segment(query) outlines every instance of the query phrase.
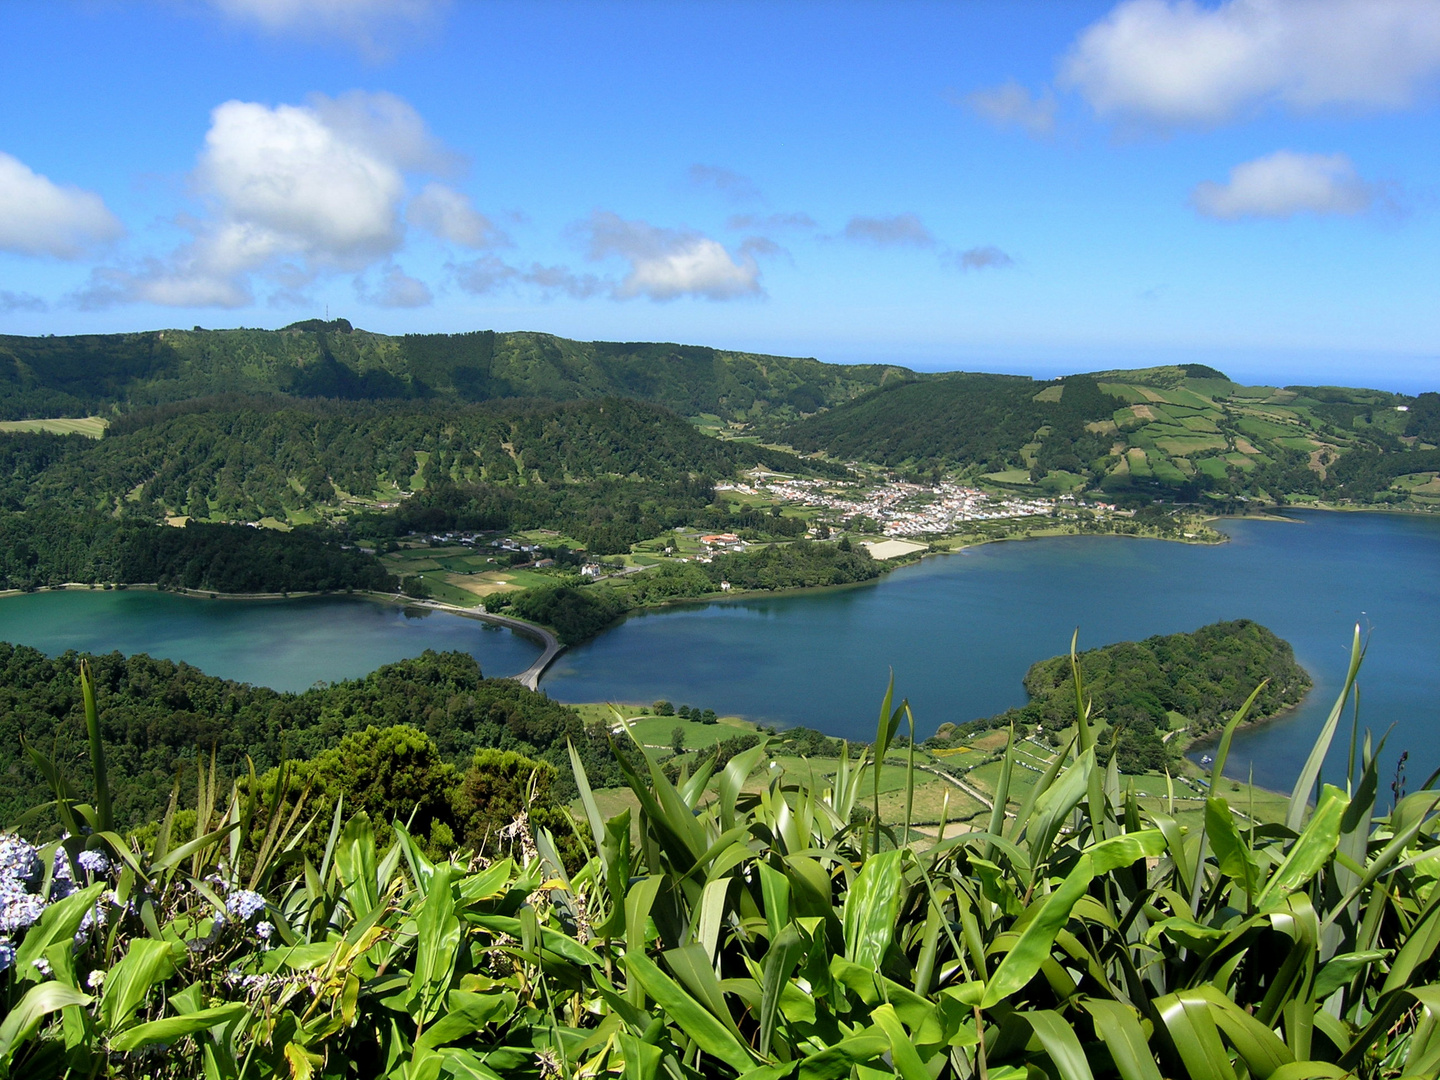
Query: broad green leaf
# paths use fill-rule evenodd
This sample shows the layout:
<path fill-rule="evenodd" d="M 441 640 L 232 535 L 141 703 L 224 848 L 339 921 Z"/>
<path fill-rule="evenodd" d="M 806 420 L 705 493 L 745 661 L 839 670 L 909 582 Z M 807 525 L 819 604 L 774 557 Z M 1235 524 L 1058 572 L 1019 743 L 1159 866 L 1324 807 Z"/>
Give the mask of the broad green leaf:
<path fill-rule="evenodd" d="M 1364 656 L 1359 623 L 1354 628 L 1350 662 L 1345 681 L 1332 709 L 1315 742 L 1294 786 L 1287 811 L 1286 825 L 1294 832 L 1300 833 L 1310 797 L 1331 744 L 1339 721 L 1354 684 Z"/>
<path fill-rule="evenodd" d="M 501 992 L 483 994 L 460 990 L 451 990 L 446 997 L 446 1011 L 429 1026 L 415 1043 L 415 1050 L 434 1050 L 465 1037 L 492 1023 L 504 1022 L 515 1011 L 517 999 L 513 993 Z"/>
<path fill-rule="evenodd" d="M 631 975 L 681 1029 L 705 1052 L 742 1072 L 756 1063 L 749 1049 L 718 1020 L 641 952 L 626 952 L 625 964 Z"/>
<path fill-rule="evenodd" d="M 794 969 L 806 952 L 806 943 L 794 924 L 787 924 L 781 932 L 773 938 L 765 954 L 760 1011 L 760 1031 L 759 1052 L 762 1057 L 768 1057 L 783 990 Z"/>
<path fill-rule="evenodd" d="M 1057 934 L 1069 918 L 1072 908 L 1086 892 L 1095 876 L 1133 863 L 1141 858 L 1158 854 L 1164 848 L 1164 838 L 1157 829 L 1141 833 L 1124 835 L 1097 844 L 1085 852 L 1057 889 L 1041 900 L 1035 915 L 1024 927 L 1017 942 L 1003 958 L 987 984 L 981 999 L 982 1008 L 991 1008 L 1024 987 L 1048 959 Z"/>
<path fill-rule="evenodd" d="M 436 1015 L 444 999 L 456 963 L 461 933 L 461 924 L 454 912 L 454 900 L 451 885 L 452 865 L 442 862 L 436 868 L 416 919 L 416 956 L 411 988 L 417 1000 L 418 1018 L 422 1024 L 427 1023 Z"/>
<path fill-rule="evenodd" d="M 49 906 L 44 910 L 39 921 L 28 929 L 17 951 L 14 966 L 15 977 L 39 982 L 43 977 L 35 966 L 35 961 L 42 959 L 53 943 L 71 941 L 87 913 L 91 911 L 105 888 L 105 883 L 97 883 Z"/>
<path fill-rule="evenodd" d="M 1216 855 L 1221 875 L 1242 883 L 1247 903 L 1253 903 L 1259 887 L 1260 870 L 1247 844 L 1238 831 L 1226 799 L 1212 797 L 1205 801 L 1205 825 L 1207 838 Z"/>
<path fill-rule="evenodd" d="M 1336 849 L 1340 838 L 1341 822 L 1350 801 L 1338 788 L 1326 784 L 1319 805 L 1307 826 L 1292 846 L 1284 861 L 1268 881 L 1257 902 L 1262 908 L 1270 898 L 1278 898 L 1301 888 L 1315 876 Z"/>
<path fill-rule="evenodd" d="M 94 999 L 63 983 L 49 981 L 30 988 L 0 1023 L 0 1067 L 7 1069 L 17 1049 L 32 1037 L 49 1014 L 71 1006 L 86 1006 Z"/>
<path fill-rule="evenodd" d="M 873 971 L 878 971 L 883 957 L 893 938 L 903 883 L 900 849 L 877 853 L 867 859 L 861 872 L 846 893 L 843 917 L 843 926 L 846 958 Z"/>
<path fill-rule="evenodd" d="M 1170 994 L 1155 999 L 1154 1006 L 1190 1076 L 1207 1080 L 1236 1080 L 1236 1074 L 1222 1042 L 1208 1001 L 1196 994 Z"/>
<path fill-rule="evenodd" d="M 871 1018 L 890 1041 L 891 1060 L 903 1080 L 931 1080 L 930 1075 L 916 1050 L 909 1034 L 905 1029 L 891 1004 L 887 1003 L 880 1006 L 872 1012 Z"/>
<path fill-rule="evenodd" d="M 1031 863 L 1037 869 L 1048 856 L 1055 837 L 1064 821 L 1086 795 L 1091 774 L 1095 768 L 1095 757 L 1093 747 L 1082 751 L 1075 761 L 1061 773 L 1056 781 L 1036 799 L 1026 830 Z"/>
<path fill-rule="evenodd" d="M 117 1034 L 126 1026 L 152 989 L 158 986 L 174 972 L 171 944 L 148 938 L 137 938 L 132 940 L 125 957 L 110 970 L 105 980 L 100 1005 L 100 1020 L 110 1034 Z"/>
<path fill-rule="evenodd" d="M 1083 1050 L 1071 1026 L 1057 1013 L 1051 1010 L 1025 1011 L 1024 1017 L 1051 1060 L 1061 1080 L 1095 1080 Z"/>
<path fill-rule="evenodd" d="M 246 1014 L 249 1008 L 242 1002 L 233 1002 L 136 1025 L 108 1040 L 113 1051 L 128 1052 L 147 1046 L 158 1044 L 169 1045 L 187 1036 L 194 1035 L 228 1023 Z"/>
<path fill-rule="evenodd" d="M 1097 1032 L 1109 1053 L 1122 1080 L 1163 1080 L 1134 1010 L 1116 1001 L 1097 999 L 1085 999 L 1080 1003 L 1092 1017 Z"/>

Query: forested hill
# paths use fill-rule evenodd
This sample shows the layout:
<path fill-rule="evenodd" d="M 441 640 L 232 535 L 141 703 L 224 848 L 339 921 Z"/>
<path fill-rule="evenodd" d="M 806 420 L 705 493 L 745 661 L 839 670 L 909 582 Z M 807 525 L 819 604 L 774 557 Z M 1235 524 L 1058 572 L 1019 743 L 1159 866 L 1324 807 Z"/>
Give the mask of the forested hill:
<path fill-rule="evenodd" d="M 1086 489 L 1147 497 L 1281 500 L 1302 496 L 1367 503 L 1405 503 L 1432 508 L 1440 501 L 1433 479 L 1440 466 L 1440 395 L 1426 393 L 1413 398 L 1377 390 L 1309 386 L 1247 387 L 1202 364 L 1071 376 L 1049 382 L 1009 376 L 954 373 L 919 382 L 889 384 L 822 413 L 772 428 L 773 437 L 807 453 L 820 451 L 843 460 L 871 461 L 917 473 L 956 469 L 989 482 L 1056 493 Z"/>
<path fill-rule="evenodd" d="M 1170 767 L 1184 742 L 1218 730 L 1264 681 L 1250 715 L 1251 719 L 1265 719 L 1297 704 L 1313 684 L 1309 674 L 1296 663 L 1291 645 L 1257 622 L 1243 619 L 1211 624 L 1196 631 L 1151 637 L 1139 642 L 1123 642 L 1081 652 L 1077 657 L 1092 719 L 1103 724 L 1102 745 L 1114 747 L 1120 772 L 1138 773 Z M 1058 656 L 1035 663 L 1023 678 L 1029 704 L 955 730 L 1014 725 L 1027 729 L 1037 724 L 1054 738 L 1075 722 L 1076 699 L 1070 657 Z M 1171 741 L 1164 737 L 1183 728 L 1185 740 Z"/>
<path fill-rule="evenodd" d="M 390 336 L 355 329 L 344 320 L 299 322 L 281 330 L 169 330 L 127 334 L 45 337 L 0 336 L 0 419 L 82 416 L 225 393 L 272 394 L 352 400 L 415 398 L 471 402 L 508 398 L 540 398 L 562 401 L 619 396 L 657 403 L 688 417 L 708 413 L 732 420 L 763 414 L 794 417 L 838 404 L 886 382 L 919 378 L 913 371 L 891 365 L 842 365 L 676 344 L 580 342 L 540 333 L 480 331 L 470 333 Z"/>

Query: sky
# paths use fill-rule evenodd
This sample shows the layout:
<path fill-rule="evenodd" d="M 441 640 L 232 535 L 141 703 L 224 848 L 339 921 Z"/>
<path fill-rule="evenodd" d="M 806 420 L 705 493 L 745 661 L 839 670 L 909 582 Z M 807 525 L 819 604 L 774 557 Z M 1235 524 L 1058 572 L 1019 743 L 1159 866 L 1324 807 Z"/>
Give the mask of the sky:
<path fill-rule="evenodd" d="M 1440 0 L 1292 0 L 882 3 L 430 0 L 6 0 L 0 12 L 0 334 L 96 333 L 197 325 L 271 327 L 327 314 L 382 333 L 537 330 L 585 340 L 672 341 L 827 360 L 1045 375 L 1167 363 L 1208 363 L 1245 382 L 1359 385 L 1409 392 L 1440 388 Z"/>

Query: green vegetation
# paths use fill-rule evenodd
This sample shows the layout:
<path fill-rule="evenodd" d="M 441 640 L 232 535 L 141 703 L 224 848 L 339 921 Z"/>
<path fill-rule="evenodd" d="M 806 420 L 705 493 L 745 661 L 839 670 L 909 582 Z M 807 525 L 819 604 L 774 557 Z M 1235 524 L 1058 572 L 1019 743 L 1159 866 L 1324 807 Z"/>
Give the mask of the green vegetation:
<path fill-rule="evenodd" d="M 971 479 L 998 487 L 1056 493 L 1087 489 L 1139 505 L 1153 498 L 1204 502 L 1224 512 L 1251 500 L 1315 499 L 1430 508 L 1440 504 L 1428 492 L 1397 482 L 1398 477 L 1440 469 L 1435 444 L 1435 394 L 1413 398 L 1373 390 L 1296 386 L 1283 389 L 1245 387 L 1202 365 L 1076 375 L 1047 383 L 1009 376 L 954 374 L 919 383 L 891 383 L 831 410 L 772 430 L 773 437 L 806 452 L 824 452 L 838 459 L 878 462 L 920 480 L 955 468 Z"/>
<path fill-rule="evenodd" d="M 380 769 L 372 776 L 360 767 L 362 755 L 353 747 L 337 755 L 336 746 L 345 738 L 371 739 L 366 729 L 406 729 L 406 745 L 420 744 L 429 768 L 452 769 L 459 778 L 481 749 L 515 752 L 563 770 L 556 797 L 570 798 L 567 740 L 574 742 L 599 784 L 621 783 L 601 730 L 587 729 L 574 711 L 507 679 L 485 679 L 473 657 L 462 653 L 433 654 L 385 666 L 363 678 L 290 694 L 208 676 L 191 667 L 141 655 L 80 657 L 71 652 L 53 660 L 31 648 L 0 643 L 0 745 L 41 747 L 62 767 L 71 771 L 90 752 L 82 699 L 73 674 L 81 658 L 91 665 L 116 825 L 131 829 L 160 818 L 179 774 L 186 794 L 195 789 L 197 756 L 230 777 L 245 775 L 251 764 L 262 773 L 286 761 L 314 761 L 321 772 L 361 786 L 391 784 Z M 46 800 L 46 779 L 12 754 L 0 794 L 0 821 L 9 822 Z M 376 821 L 384 829 L 391 817 L 409 815 L 419 783 L 401 788 Z M 463 837 L 463 822 L 441 816 L 458 841 Z M 77 779 L 81 799 L 93 800 L 93 786 Z M 433 797 L 444 804 L 449 796 L 437 791 Z"/>
<path fill-rule="evenodd" d="M 369 590 L 394 591 L 394 580 L 377 560 L 342 543 L 341 538 L 322 528 L 300 528 L 287 533 L 230 525 L 191 524 L 181 529 L 137 523 L 98 514 L 77 515 L 36 508 L 21 514 L 0 511 L 0 588 L 29 590 L 65 584 L 157 584 L 162 587 L 229 593 L 268 593 Z"/>
<path fill-rule="evenodd" d="M 615 583 L 581 587 L 578 578 L 519 591 L 491 594 L 485 599 L 488 611 L 505 611 L 553 629 L 564 644 L 575 644 L 593 636 L 630 610 L 672 601 L 720 594 L 725 583 L 737 590 L 774 590 L 858 583 L 878 577 L 886 568 L 862 548 L 851 548 L 847 541 L 830 543 L 802 540 L 713 556 L 711 562 L 668 562 Z"/>
<path fill-rule="evenodd" d="M 1121 773 L 1136 774 L 1176 767 L 1182 745 L 1218 730 L 1241 706 L 1254 687 L 1260 686 L 1247 714 L 1254 720 L 1263 720 L 1298 704 L 1313 682 L 1295 661 L 1290 644 L 1250 619 L 1211 624 L 1191 633 L 1156 636 L 1137 642 L 1124 642 L 1079 653 L 1078 668 L 1091 705 L 1102 755 L 1112 752 Z M 989 718 L 954 727 L 931 744 L 943 745 L 987 729 L 1013 727 L 1052 732 L 1052 741 L 1075 722 L 1076 689 L 1070 657 L 1058 656 L 1032 664 L 1024 679 L 1029 704 Z M 1172 730 L 1185 732 L 1182 740 L 1168 740 Z"/>
<path fill-rule="evenodd" d="M 570 827 L 579 859 L 567 861 L 558 836 L 519 801 L 509 825 L 450 855 L 434 857 L 396 815 L 383 841 L 367 813 L 309 818 L 303 793 L 289 812 L 257 782 L 233 784 L 228 798 L 207 778 L 183 824 L 174 805 L 147 837 L 127 840 L 114 831 L 98 709 L 85 709 L 95 800 L 81 804 L 51 761 L 34 759 L 54 781 L 54 814 L 69 836 L 39 848 L 7 835 L 0 865 L 14 937 L 0 967 L 0 1068 L 13 1075 L 476 1077 L 903 1077 L 909 1080 L 1274 1077 L 1420 1078 L 1440 1068 L 1436 806 L 1440 793 L 1428 788 L 1381 806 L 1374 750 L 1366 736 L 1341 788 L 1316 783 L 1361 665 L 1358 627 L 1348 677 L 1277 827 L 1258 827 L 1213 793 L 1196 827 L 1144 806 L 1114 765 L 1102 766 L 1077 663 L 1075 731 L 1009 818 L 1003 797 L 984 828 L 933 844 L 910 843 L 915 764 L 882 766 L 910 709 L 885 694 L 873 759 L 842 750 L 834 777 L 819 780 L 771 755 L 766 743 L 670 776 L 651 760 L 620 764 L 641 813 L 604 817 L 578 757 L 571 763 L 583 813 Z M 474 798 L 539 792 L 550 773 L 502 755 L 475 772 Z M 905 811 L 885 817 L 880 793 L 898 773 Z M 1012 737 L 998 765 L 1003 789 L 1020 766 Z M 1227 721 L 1212 779 L 1250 701 Z"/>
<path fill-rule="evenodd" d="M 482 332 L 394 337 L 353 329 L 346 320 L 311 320 L 278 330 L 169 330 L 146 333 L 35 338 L 0 336 L 0 417 L 7 419 L 88 415 L 221 394 L 273 394 L 351 400 L 418 398 L 470 402 L 509 398 L 568 400 L 622 397 L 655 403 L 684 415 L 736 420 L 762 415 L 797 416 L 836 404 L 890 380 L 918 378 L 913 371 L 889 365 L 841 365 L 672 344 L 577 342 L 544 334 Z"/>

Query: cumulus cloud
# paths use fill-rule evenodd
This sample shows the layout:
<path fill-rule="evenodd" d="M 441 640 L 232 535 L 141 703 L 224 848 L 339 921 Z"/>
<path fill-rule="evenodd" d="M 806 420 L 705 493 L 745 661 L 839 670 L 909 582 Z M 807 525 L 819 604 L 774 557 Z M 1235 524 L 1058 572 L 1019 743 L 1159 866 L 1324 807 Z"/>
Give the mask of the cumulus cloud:
<path fill-rule="evenodd" d="M 734 202 L 754 201 L 762 198 L 758 187 L 751 179 L 724 167 L 701 164 L 693 164 L 688 171 L 688 176 L 692 185 L 698 188 L 715 190 Z"/>
<path fill-rule="evenodd" d="M 210 6 L 235 20 L 255 25 L 270 33 L 301 34 L 313 38 L 339 38 L 359 47 L 364 53 L 379 58 L 389 53 L 398 35 L 402 37 L 432 24 L 447 5 L 449 0 L 209 0 Z"/>
<path fill-rule="evenodd" d="M 98 195 L 70 185 L 62 186 L 39 174 L 11 155 L 0 152 L 0 250 L 27 255 L 46 255 L 64 259 L 76 258 L 98 245 L 114 240 L 123 233 L 123 227 Z"/>
<path fill-rule="evenodd" d="M 476 210 L 468 197 L 446 186 L 431 182 L 409 203 L 406 213 L 407 222 L 459 246 L 474 249 L 490 247 L 502 242 L 503 237 L 490 220 Z"/>
<path fill-rule="evenodd" d="M 15 292 L 7 290 L 0 290 L 0 313 L 25 312 L 42 312 L 48 309 L 47 303 L 41 298 L 32 294 Z"/>
<path fill-rule="evenodd" d="M 1083 32 L 1061 64 L 1059 83 L 1081 93 L 1100 115 L 1152 125 L 1216 125 L 1273 104 L 1302 111 L 1331 106 L 1390 109 L 1408 107 L 1440 71 L 1440 0 L 1229 0 L 1213 8 L 1190 0 L 1127 0 Z"/>
<path fill-rule="evenodd" d="M 625 277 L 615 286 L 613 296 L 622 299 L 644 296 L 657 301 L 672 300 L 686 295 L 720 301 L 762 294 L 758 265 L 753 255 L 741 251 L 738 259 L 716 240 L 690 230 L 662 228 L 640 220 L 626 220 L 611 212 L 597 211 L 577 230 L 587 243 L 587 256 L 595 262 L 618 258 L 630 264 Z"/>
<path fill-rule="evenodd" d="M 946 262 L 963 271 L 977 271 L 991 269 L 1004 269 L 1014 266 L 1014 258 L 994 245 L 984 245 L 971 248 L 960 252 L 948 253 L 945 257 Z"/>
<path fill-rule="evenodd" d="M 1377 188 L 1363 180 L 1346 154 L 1305 154 L 1283 150 L 1231 168 L 1227 183 L 1202 182 L 1192 192 L 1191 203 L 1201 215 L 1224 220 L 1251 218 L 1289 218 L 1300 212 L 1318 215 L 1357 215 L 1370 209 L 1377 200 Z"/>
<path fill-rule="evenodd" d="M 355 284 L 357 296 L 364 302 L 387 308 L 414 308 L 428 306 L 434 300 L 431 291 L 425 283 L 405 273 L 399 266 L 391 265 L 383 271 L 378 287 L 372 290 L 368 288 L 363 277 L 356 277 Z"/>
<path fill-rule="evenodd" d="M 1054 134 L 1056 123 L 1056 99 L 1048 89 L 1043 94 L 1035 95 L 1012 79 L 1001 86 L 976 91 L 960 99 L 963 105 L 982 118 L 1001 128 L 1017 127 L 1037 138 L 1045 138 Z"/>
<path fill-rule="evenodd" d="M 354 93 L 335 98 L 315 94 L 304 106 L 227 102 L 217 107 L 191 181 L 207 212 L 198 219 L 181 219 L 194 238 L 165 260 L 152 259 L 127 267 L 98 269 L 78 298 L 85 307 L 139 301 L 175 306 L 241 307 L 254 302 L 253 278 L 266 278 L 293 294 L 324 273 L 361 271 L 392 256 L 403 243 L 407 176 L 447 169 L 455 158 L 430 135 L 418 113 L 395 95 Z M 458 192 L 432 183 L 413 201 L 411 219 L 451 241 L 470 247 L 488 238 L 491 226 Z M 414 289 L 386 292 L 384 286 L 376 295 L 416 299 Z"/>
<path fill-rule="evenodd" d="M 932 247 L 936 244 L 935 238 L 915 213 L 903 213 L 898 215 L 883 217 L 853 216 L 843 229 L 843 236 L 849 240 L 885 247 L 897 246 Z"/>

